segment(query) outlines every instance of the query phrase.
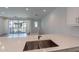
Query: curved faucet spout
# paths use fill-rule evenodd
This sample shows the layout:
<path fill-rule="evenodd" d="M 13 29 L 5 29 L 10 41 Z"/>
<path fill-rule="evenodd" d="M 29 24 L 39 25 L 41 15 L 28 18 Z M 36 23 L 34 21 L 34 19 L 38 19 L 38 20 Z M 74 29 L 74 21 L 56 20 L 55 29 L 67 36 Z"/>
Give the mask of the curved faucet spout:
<path fill-rule="evenodd" d="M 43 36 L 41 36 L 39 34 L 38 39 L 38 40 Z"/>

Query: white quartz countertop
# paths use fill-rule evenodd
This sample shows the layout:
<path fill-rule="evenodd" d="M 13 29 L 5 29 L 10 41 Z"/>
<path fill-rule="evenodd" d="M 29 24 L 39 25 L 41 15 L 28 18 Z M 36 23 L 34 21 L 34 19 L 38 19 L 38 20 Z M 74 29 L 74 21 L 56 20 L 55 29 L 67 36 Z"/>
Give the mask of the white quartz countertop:
<path fill-rule="evenodd" d="M 79 47 L 79 37 L 76 37 L 64 35 L 53 35 L 49 34 L 51 35 L 42 35 L 42 36 L 40 40 L 49 40 L 49 39 L 56 43 L 56 44 L 60 46 L 56 47 L 54 47 L 39 49 L 37 49 L 25 51 L 26 52 L 30 52 L 28 51 L 32 52 L 36 52 L 34 51 L 39 52 L 55 51 L 65 49 L 76 47 Z M 4 37 L 0 37 L 0 52 L 22 52 L 24 48 L 26 41 L 31 41 L 38 40 L 37 37 L 37 35 L 31 35 L 33 36 L 29 36 L 24 38 L 12 38 Z"/>

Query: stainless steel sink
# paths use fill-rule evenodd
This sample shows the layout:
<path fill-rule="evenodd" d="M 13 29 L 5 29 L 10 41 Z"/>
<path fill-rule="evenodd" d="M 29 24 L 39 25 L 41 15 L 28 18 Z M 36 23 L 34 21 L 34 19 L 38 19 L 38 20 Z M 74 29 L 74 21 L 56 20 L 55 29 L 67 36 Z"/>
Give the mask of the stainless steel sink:
<path fill-rule="evenodd" d="M 32 41 L 26 42 L 25 46 L 23 50 L 24 51 L 37 49 L 47 48 L 52 47 L 57 47 L 58 45 L 51 40 L 40 40 L 36 41 Z"/>

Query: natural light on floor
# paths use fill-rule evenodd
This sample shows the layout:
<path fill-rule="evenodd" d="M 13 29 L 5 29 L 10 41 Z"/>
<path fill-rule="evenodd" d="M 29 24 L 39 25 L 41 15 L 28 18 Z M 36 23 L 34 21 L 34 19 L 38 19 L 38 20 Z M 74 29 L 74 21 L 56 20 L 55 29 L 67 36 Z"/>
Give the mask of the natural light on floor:
<path fill-rule="evenodd" d="M 12 38 L 15 37 L 13 38 L 18 37 L 27 37 L 27 34 L 25 33 L 17 33 L 15 34 L 8 34 L 9 39 L 10 38 Z"/>

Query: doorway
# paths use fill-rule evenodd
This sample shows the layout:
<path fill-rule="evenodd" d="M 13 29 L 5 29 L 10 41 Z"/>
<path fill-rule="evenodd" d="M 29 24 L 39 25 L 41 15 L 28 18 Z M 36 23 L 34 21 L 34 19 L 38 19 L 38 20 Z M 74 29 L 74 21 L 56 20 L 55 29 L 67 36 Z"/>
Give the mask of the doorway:
<path fill-rule="evenodd" d="M 8 24 L 9 22 L 9 37 L 26 37 L 27 35 L 28 32 L 29 34 L 30 26 L 30 21 L 28 20 L 9 20 Z"/>

